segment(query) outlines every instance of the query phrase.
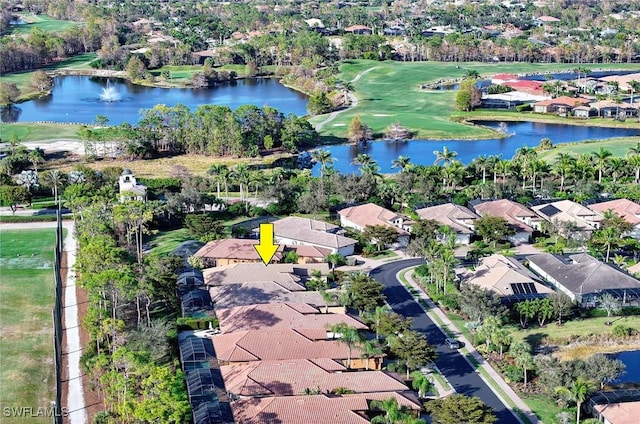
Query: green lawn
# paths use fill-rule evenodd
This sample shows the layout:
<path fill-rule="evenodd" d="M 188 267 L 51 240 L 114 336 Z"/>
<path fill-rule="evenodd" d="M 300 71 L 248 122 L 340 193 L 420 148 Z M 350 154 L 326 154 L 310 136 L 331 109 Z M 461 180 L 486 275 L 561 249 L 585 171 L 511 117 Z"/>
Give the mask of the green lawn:
<path fill-rule="evenodd" d="M 34 28 L 38 28 L 44 31 L 51 32 L 59 32 L 79 25 L 78 23 L 70 21 L 55 19 L 46 15 L 35 15 L 26 13 L 24 14 L 19 14 L 20 18 L 27 23 L 20 25 L 14 25 L 10 27 L 10 34 L 25 34 L 30 32 Z"/>
<path fill-rule="evenodd" d="M 573 66 L 564 64 L 541 64 L 519 63 L 504 64 L 427 62 L 415 63 L 388 61 L 383 62 L 360 60 L 344 61 L 339 78 L 351 82 L 360 72 L 369 71 L 353 82 L 354 94 L 358 99 L 358 105 L 339 114 L 333 121 L 326 123 L 320 131 L 321 135 L 329 137 L 346 137 L 349 121 L 358 114 L 366 125 L 371 127 L 375 135 L 381 135 L 390 124 L 397 122 L 406 127 L 417 132 L 417 136 L 434 139 L 459 138 L 488 138 L 494 134 L 488 129 L 454 122 L 449 118 L 455 111 L 455 91 L 421 90 L 419 85 L 443 79 L 460 78 L 468 68 L 476 70 L 483 76 L 504 72 L 544 72 L 552 70 L 570 70 Z M 311 118 L 311 122 L 316 125 L 327 119 L 328 114 Z M 616 64 L 609 67 L 619 68 L 625 65 Z M 601 63 L 593 67 L 603 68 Z"/>
<path fill-rule="evenodd" d="M 70 124 L 44 124 L 22 123 L 15 123 L 13 124 L 0 124 L 0 138 L 3 142 L 11 140 L 15 134 L 20 141 L 35 141 L 59 139 L 81 139 L 77 134 L 79 126 Z"/>
<path fill-rule="evenodd" d="M 55 241 L 55 229 L 43 229 L 39 230 L 0 231 L 0 321 L 2 325 L 0 336 L 0 404 L 7 407 L 48 407 L 54 398 L 55 379 L 53 365 L 53 349 L 52 340 L 53 334 L 52 309 L 54 301 L 53 252 Z M 25 423 L 24 419 L 12 419 L 4 417 L 2 423 Z M 48 419 L 32 419 L 28 422 L 47 423 L 52 422 Z"/>
<path fill-rule="evenodd" d="M 589 154 L 592 152 L 597 152 L 601 147 L 611 152 L 614 157 L 622 157 L 626 156 L 630 147 L 636 147 L 640 142 L 640 137 L 621 137 L 604 140 L 597 140 L 574 143 L 558 144 L 551 150 L 540 152 L 539 157 L 547 161 L 552 162 L 558 155 L 562 153 L 574 155 L 583 154 Z"/>
<path fill-rule="evenodd" d="M 524 394 L 520 392 L 519 394 L 523 401 L 531 408 L 543 423 L 548 423 L 550 424 L 559 422 L 557 415 L 564 410 L 558 406 L 556 402 L 551 399 L 547 396 L 528 394 Z M 575 408 L 568 409 L 573 417 L 575 416 Z"/>
<path fill-rule="evenodd" d="M 180 229 L 172 230 L 160 232 L 146 239 L 145 242 L 150 244 L 153 254 L 162 255 L 168 255 L 180 244 L 185 241 L 194 239 L 193 238 L 185 227 Z"/>
<path fill-rule="evenodd" d="M 98 56 L 94 53 L 86 53 L 69 58 L 40 68 L 35 70 L 12 73 L 0 76 L 0 82 L 9 83 L 14 83 L 19 89 L 21 94 L 19 100 L 22 101 L 28 100 L 40 96 L 40 91 L 31 86 L 31 80 L 33 73 L 37 70 L 52 71 L 68 69 L 75 70 L 79 70 L 92 69 L 88 64 Z"/>

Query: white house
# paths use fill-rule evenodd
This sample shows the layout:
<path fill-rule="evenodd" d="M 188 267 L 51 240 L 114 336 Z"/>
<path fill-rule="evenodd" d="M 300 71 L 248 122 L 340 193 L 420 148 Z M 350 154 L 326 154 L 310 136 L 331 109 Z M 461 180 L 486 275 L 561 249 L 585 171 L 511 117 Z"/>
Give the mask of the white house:
<path fill-rule="evenodd" d="M 119 177 L 119 185 L 120 203 L 129 200 L 147 201 L 147 187 L 141 184 L 137 183 L 135 176 L 130 169 L 125 169 Z"/>
<path fill-rule="evenodd" d="M 409 231 L 411 223 L 408 219 L 387 209 L 372 203 L 365 204 L 346 208 L 339 211 L 341 226 L 348 228 L 353 228 L 362 231 L 368 226 L 373 226 L 380 225 L 394 228 L 398 235 L 398 241 L 391 247 L 401 248 L 406 247 L 409 242 L 410 235 Z"/>
<path fill-rule="evenodd" d="M 463 245 L 469 245 L 471 236 L 474 234 L 474 221 L 480 217 L 467 208 L 463 206 L 452 203 L 443 204 L 417 209 L 416 212 L 422 219 L 435 221 L 450 227 L 456 234 L 456 243 Z"/>
<path fill-rule="evenodd" d="M 357 241 L 342 235 L 343 230 L 339 227 L 335 225 L 321 221 L 291 216 L 273 222 L 274 228 L 274 238 L 276 243 L 292 246 L 306 245 L 328 249 L 333 253 L 337 253 L 344 256 L 352 255 Z"/>

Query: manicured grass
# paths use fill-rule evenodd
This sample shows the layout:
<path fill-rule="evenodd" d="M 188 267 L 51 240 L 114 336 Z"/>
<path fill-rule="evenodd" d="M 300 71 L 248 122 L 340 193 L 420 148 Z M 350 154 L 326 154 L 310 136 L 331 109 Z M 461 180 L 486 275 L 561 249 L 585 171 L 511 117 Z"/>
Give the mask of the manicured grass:
<path fill-rule="evenodd" d="M 568 118 L 551 114 L 544 114 L 528 112 L 523 113 L 519 113 L 515 111 L 482 109 L 471 112 L 463 112 L 457 111 L 451 114 L 451 118 L 455 120 L 476 121 L 528 121 L 546 123 L 553 123 L 578 126 L 594 126 L 612 128 L 640 128 L 640 121 L 629 119 L 625 121 L 620 121 L 608 118 L 592 118 L 587 120 L 583 119 Z"/>
<path fill-rule="evenodd" d="M 79 126 L 70 124 L 55 124 L 16 123 L 12 124 L 0 124 L 0 137 L 3 142 L 10 141 L 15 134 L 20 141 L 40 141 L 49 140 L 72 139 L 76 140 L 80 138 L 77 133 Z"/>
<path fill-rule="evenodd" d="M 518 326 L 513 326 L 513 332 L 512 334 L 514 341 L 526 340 L 539 340 L 543 337 L 550 337 L 556 340 L 567 340 L 572 337 L 577 336 L 581 336 L 605 334 L 611 334 L 612 326 L 605 325 L 607 318 L 605 317 L 577 319 L 564 322 L 561 326 L 558 326 L 556 321 L 547 322 L 545 326 L 541 328 L 536 325 L 531 325 L 530 328 L 522 329 Z M 611 317 L 612 323 L 640 329 L 640 316 L 627 316 L 623 317 Z"/>
<path fill-rule="evenodd" d="M 504 64 L 470 63 L 452 63 L 432 62 L 414 63 L 387 61 L 383 62 L 358 60 L 344 62 L 341 68 L 340 78 L 349 81 L 354 79 L 359 73 L 373 69 L 353 83 L 355 96 L 359 98 L 358 105 L 341 113 L 332 121 L 325 124 L 321 130 L 322 136 L 335 137 L 346 137 L 349 121 L 358 114 L 363 122 L 371 127 L 375 134 L 380 135 L 392 122 L 397 122 L 406 127 L 417 132 L 417 138 L 444 139 L 488 138 L 495 134 L 484 128 L 451 121 L 450 115 L 455 112 L 455 91 L 422 90 L 419 85 L 443 79 L 461 78 L 467 69 L 477 70 L 483 76 L 504 72 L 521 73 L 544 72 L 554 70 L 570 70 L 573 66 L 564 64 L 541 64 L 519 63 Z M 328 115 L 323 115 L 310 119 L 314 125 L 324 121 Z M 608 67 L 612 68 L 621 68 L 625 65 L 616 64 Z M 599 64 L 590 67 L 595 68 L 606 67 Z"/>
<path fill-rule="evenodd" d="M 20 18 L 27 23 L 20 25 L 12 25 L 10 33 L 13 34 L 25 34 L 30 32 L 34 28 L 38 28 L 44 31 L 51 32 L 60 32 L 78 25 L 78 23 L 64 20 L 58 20 L 45 15 L 19 14 Z"/>
<path fill-rule="evenodd" d="M 0 76 L 0 82 L 13 83 L 19 88 L 21 94 L 19 100 L 24 101 L 40 96 L 40 91 L 31 86 L 31 79 L 33 74 L 36 70 L 32 70 L 7 74 Z M 64 70 L 84 70 L 91 69 L 89 63 L 97 57 L 95 53 L 88 53 L 79 55 L 42 67 L 37 70 L 49 71 Z"/>
<path fill-rule="evenodd" d="M 540 419 L 544 423 L 554 423 L 559 422 L 557 415 L 563 411 L 554 401 L 547 396 L 518 393 L 522 399 L 529 407 Z M 572 416 L 575 416 L 575 408 L 571 412 Z"/>
<path fill-rule="evenodd" d="M 588 154 L 599 151 L 601 147 L 611 152 L 614 157 L 625 157 L 630 147 L 636 147 L 640 141 L 640 137 L 621 137 L 604 140 L 597 140 L 575 143 L 557 144 L 553 149 L 539 153 L 539 157 L 549 162 L 553 162 L 558 155 L 562 153 L 566 154 L 570 154 L 575 156 L 579 154 Z"/>
<path fill-rule="evenodd" d="M 36 230 L 6 231 L 0 232 L 1 247 L 0 252 L 0 321 L 2 325 L 0 336 L 0 403 L 7 407 L 49 407 L 54 397 L 55 379 L 53 365 L 53 350 L 52 339 L 53 335 L 52 308 L 54 303 L 53 250 L 55 242 L 55 229 L 50 229 Z M 4 417 L 2 423 L 24 423 L 24 419 Z M 50 418 L 37 419 L 31 418 L 28 422 L 47 423 L 51 422 Z"/>
<path fill-rule="evenodd" d="M 185 227 L 180 229 L 172 230 L 160 232 L 146 239 L 145 242 L 151 246 L 152 250 L 152 254 L 165 256 L 169 254 L 180 244 L 185 241 L 194 239 L 193 238 Z"/>

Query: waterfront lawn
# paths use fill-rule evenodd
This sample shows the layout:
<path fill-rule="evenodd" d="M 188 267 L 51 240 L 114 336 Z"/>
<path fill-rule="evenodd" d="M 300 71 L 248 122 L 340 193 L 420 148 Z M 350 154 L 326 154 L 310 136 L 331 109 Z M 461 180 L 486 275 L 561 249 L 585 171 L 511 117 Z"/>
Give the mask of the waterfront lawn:
<path fill-rule="evenodd" d="M 71 124 L 46 124 L 24 123 L 15 123 L 13 124 L 0 124 L 0 139 L 4 142 L 10 141 L 15 136 L 21 141 L 36 141 L 49 140 L 72 139 L 76 140 L 80 139 L 78 132 L 79 126 Z"/>
<path fill-rule="evenodd" d="M 600 148 L 610 151 L 614 157 L 625 157 L 630 147 L 636 147 L 640 141 L 640 136 L 636 137 L 622 137 L 603 140 L 590 140 L 578 143 L 568 143 L 555 145 L 553 149 L 539 153 L 539 157 L 549 162 L 553 162 L 560 153 L 575 155 L 582 154 L 588 154 L 599 151 Z"/>
<path fill-rule="evenodd" d="M 182 228 L 173 230 L 161 231 L 153 235 L 148 239 L 145 242 L 149 244 L 152 254 L 155 255 L 165 256 L 170 254 L 175 248 L 185 241 L 192 240 L 193 238 L 190 234 L 188 228 Z"/>
<path fill-rule="evenodd" d="M 10 25 L 10 34 L 28 34 L 33 28 L 37 28 L 47 32 L 60 32 L 79 25 L 78 23 L 71 21 L 55 19 L 46 15 L 23 14 L 19 14 L 19 17 L 26 23 L 21 25 Z"/>
<path fill-rule="evenodd" d="M 0 403 L 7 407 L 49 407 L 54 397 L 55 379 L 53 365 L 53 334 L 52 309 L 54 302 L 53 251 L 55 240 L 55 229 L 0 231 L 0 300 L 0 321 L 2 325 L 0 340 Z M 3 423 L 23 423 L 25 419 L 13 419 L 5 417 Z M 31 423 L 51 423 L 51 418 L 45 419 L 31 419 Z"/>
<path fill-rule="evenodd" d="M 455 90 L 421 90 L 420 85 L 439 80 L 461 78 L 468 69 L 477 70 L 483 76 L 504 72 L 523 73 L 547 72 L 553 70 L 572 70 L 572 65 L 561 64 L 501 63 L 497 64 L 481 63 L 410 62 L 352 60 L 344 62 L 341 67 L 340 79 L 352 82 L 358 102 L 356 106 L 338 114 L 334 120 L 324 124 L 320 132 L 323 136 L 336 137 L 346 137 L 349 121 L 359 114 L 363 122 L 371 127 L 375 135 L 379 137 L 389 125 L 395 122 L 415 131 L 418 138 L 444 139 L 449 138 L 488 138 L 496 135 L 488 129 L 452 121 L 449 116 L 455 112 Z M 310 119 L 315 126 L 327 119 L 328 115 L 321 115 Z M 625 64 L 597 65 L 591 67 L 625 68 Z"/>
<path fill-rule="evenodd" d="M 71 70 L 83 70 L 92 69 L 88 64 L 98 56 L 94 53 L 87 53 L 85 54 L 77 55 L 69 58 L 34 70 L 28 71 L 18 72 L 7 74 L 0 76 L 0 82 L 9 83 L 14 83 L 20 91 L 19 101 L 26 101 L 40 96 L 41 92 L 37 89 L 31 86 L 31 79 L 33 74 L 36 70 L 51 71 L 70 69 Z"/>

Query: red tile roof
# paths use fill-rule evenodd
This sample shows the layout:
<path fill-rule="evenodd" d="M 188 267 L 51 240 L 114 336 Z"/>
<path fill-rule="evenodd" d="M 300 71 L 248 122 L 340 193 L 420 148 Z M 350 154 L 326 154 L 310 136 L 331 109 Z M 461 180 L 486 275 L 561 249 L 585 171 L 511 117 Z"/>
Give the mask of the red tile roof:
<path fill-rule="evenodd" d="M 262 261 L 254 247 L 260 241 L 248 239 L 223 239 L 214 241 L 208 243 L 195 253 L 195 256 L 199 257 L 215 259 L 253 260 L 260 263 Z M 278 261 L 282 258 L 282 251 L 285 247 L 280 245 L 273 260 Z"/>
<path fill-rule="evenodd" d="M 533 228 L 524 222 L 522 221 L 527 219 L 530 220 L 541 221 L 537 214 L 520 204 L 507 199 L 499 199 L 501 200 L 489 201 L 480 203 L 474 206 L 475 211 L 483 216 L 487 215 L 503 217 L 513 228 L 514 226 L 517 232 L 533 232 Z"/>
<path fill-rule="evenodd" d="M 561 96 L 554 98 L 541 101 L 534 104 L 534 106 L 542 106 L 557 105 L 559 104 L 574 107 L 572 106 L 584 105 L 589 104 L 590 100 L 582 98 L 577 98 L 565 96 Z"/>
<path fill-rule="evenodd" d="M 217 358 L 223 361 L 234 362 L 241 362 L 265 360 L 312 359 L 319 358 L 348 359 L 348 349 L 346 345 L 335 340 L 313 340 L 292 329 L 278 329 L 276 330 L 255 330 L 216 335 L 212 339 Z M 361 354 L 360 349 L 354 348 L 351 353 L 352 358 L 358 358 Z"/>
<path fill-rule="evenodd" d="M 634 226 L 640 224 L 640 205 L 628 199 L 616 199 L 614 200 L 588 205 L 588 208 L 599 213 L 603 214 L 609 210 L 613 211 L 626 221 Z"/>
<path fill-rule="evenodd" d="M 506 81 L 501 85 L 507 86 L 515 90 L 533 94 L 542 94 L 543 92 L 542 88 L 543 84 L 539 81 L 519 80 L 516 81 Z"/>
<path fill-rule="evenodd" d="M 305 388 L 319 388 L 322 393 L 328 393 L 337 388 L 342 387 L 352 390 L 356 393 L 366 393 L 410 390 L 398 378 L 381 371 L 363 371 L 349 372 L 340 364 L 334 361 L 330 369 L 323 368 L 323 364 L 316 363 L 312 360 L 299 359 L 283 361 L 260 361 L 237 365 L 221 366 L 220 370 L 225 383 L 226 390 L 239 396 L 255 397 L 270 396 L 291 396 L 301 394 Z"/>
<path fill-rule="evenodd" d="M 457 233 L 466 234 L 473 234 L 473 222 L 480 217 L 464 206 L 451 203 L 446 203 L 416 210 L 416 212 L 422 219 L 433 220 L 448 226 Z"/>
<path fill-rule="evenodd" d="M 365 204 L 341 209 L 338 213 L 349 221 L 363 228 L 367 226 L 384 225 L 395 229 L 400 235 L 408 235 L 408 232 L 391 224 L 391 221 L 402 217 L 397 214 L 387 209 L 372 203 Z"/>
<path fill-rule="evenodd" d="M 360 329 L 367 329 L 368 327 L 354 317 L 344 314 L 321 314 L 317 309 L 305 304 L 271 303 L 253 305 L 222 309 L 216 311 L 222 333 L 227 333 L 240 331 L 255 330 L 266 328 L 317 329 L 325 330 L 334 324 L 345 323 L 350 326 Z"/>
<path fill-rule="evenodd" d="M 370 422 L 362 414 L 369 410 L 369 403 L 373 400 L 384 400 L 390 398 L 395 398 L 401 406 L 406 406 L 412 410 L 420 410 L 421 406 L 418 400 L 412 392 L 399 393 L 395 392 L 356 394 L 340 396 L 316 395 L 256 398 L 239 400 L 231 403 L 234 418 L 237 424 L 272 424 L 276 422 L 280 424 L 362 424 Z"/>

